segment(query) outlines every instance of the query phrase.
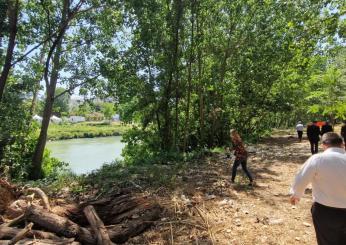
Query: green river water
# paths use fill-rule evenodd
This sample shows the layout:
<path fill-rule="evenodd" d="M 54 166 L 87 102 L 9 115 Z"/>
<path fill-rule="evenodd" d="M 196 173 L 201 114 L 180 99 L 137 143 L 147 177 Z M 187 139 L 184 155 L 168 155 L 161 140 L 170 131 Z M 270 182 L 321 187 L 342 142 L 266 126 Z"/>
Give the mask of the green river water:
<path fill-rule="evenodd" d="M 125 144 L 121 142 L 121 136 L 116 136 L 112 137 L 86 138 L 52 141 L 48 142 L 46 147 L 52 152 L 52 156 L 60 160 L 68 163 L 72 171 L 77 174 L 82 174 L 91 172 L 93 170 L 100 168 L 104 163 L 108 163 L 117 158 L 121 158 L 121 152 Z"/>

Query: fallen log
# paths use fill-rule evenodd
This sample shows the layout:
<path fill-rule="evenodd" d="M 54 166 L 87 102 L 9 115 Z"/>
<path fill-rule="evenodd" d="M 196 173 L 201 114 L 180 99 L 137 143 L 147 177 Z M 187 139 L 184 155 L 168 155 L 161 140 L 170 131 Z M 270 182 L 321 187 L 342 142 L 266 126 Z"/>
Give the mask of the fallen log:
<path fill-rule="evenodd" d="M 57 215 L 39 207 L 32 204 L 26 211 L 25 216 L 27 220 L 35 223 L 48 230 L 57 234 L 58 235 L 63 236 L 69 238 L 76 238 L 76 240 L 81 242 L 84 244 L 95 244 L 96 241 L 90 232 L 90 231 L 85 228 L 79 226 L 79 225 L 68 219 Z"/>
<path fill-rule="evenodd" d="M 95 235 L 96 233 L 97 243 L 99 245 L 111 245 L 113 244 L 111 240 L 110 239 L 108 232 L 104 225 L 104 224 L 100 218 L 98 216 L 93 206 L 90 205 L 85 208 L 84 209 L 83 211 L 89 222 L 94 233 Z"/>
<path fill-rule="evenodd" d="M 9 241 L 8 245 L 12 245 L 16 244 L 16 243 L 24 238 L 28 232 L 32 229 L 33 223 L 29 223 L 26 227 L 19 232 Z"/>
<path fill-rule="evenodd" d="M 70 219 L 79 224 L 84 226 L 88 225 L 88 222 L 83 214 L 83 210 L 86 206 L 91 205 L 94 207 L 98 215 L 105 225 L 112 225 L 116 224 L 121 223 L 127 219 L 132 219 L 133 214 L 139 216 L 147 210 L 156 207 L 155 202 L 145 197 L 139 197 L 133 196 L 127 193 L 119 194 L 115 194 L 117 195 L 104 198 L 100 200 L 92 201 L 82 204 L 78 207 L 74 206 L 67 209 L 66 216 Z"/>
<path fill-rule="evenodd" d="M 84 244 L 96 244 L 96 240 L 88 229 L 81 227 L 77 224 L 67 218 L 61 217 L 55 214 L 51 213 L 46 210 L 36 206 L 32 206 L 27 209 L 26 215 L 26 219 L 31 222 L 35 223 L 49 231 L 56 233 L 58 235 L 63 236 L 69 238 L 75 237 L 77 241 L 78 241 Z M 135 236 L 141 233 L 146 229 L 151 226 L 153 221 L 158 219 L 161 212 L 161 209 L 159 205 L 155 205 L 150 209 L 145 210 L 139 217 L 127 220 L 126 222 L 108 227 L 106 227 L 110 238 L 112 242 L 118 243 L 125 242 L 131 237 Z"/>
<path fill-rule="evenodd" d="M 55 240 L 60 238 L 59 237 L 53 233 L 36 230 L 30 230 L 26 235 L 27 238 L 34 238 L 34 237 L 38 239 L 51 239 Z M 11 227 L 3 226 L 2 228 L 0 225 L 0 239 L 11 239 L 22 230 L 22 229 Z"/>
<path fill-rule="evenodd" d="M 45 240 L 29 239 L 24 239 L 17 242 L 16 245 L 51 245 L 49 244 L 58 245 L 80 245 L 80 243 L 75 241 L 73 240 L 75 239 L 65 239 L 55 240 L 51 240 L 43 239 Z M 0 240 L 0 245 L 9 245 L 10 240 Z"/>
<path fill-rule="evenodd" d="M 147 210 L 143 213 L 142 213 L 140 217 L 128 220 L 127 221 L 120 224 L 112 225 L 108 226 L 107 229 L 110 237 L 113 242 L 120 243 L 126 242 L 129 238 L 136 236 L 140 234 L 150 227 L 153 223 L 153 222 L 159 218 L 162 211 L 161 207 L 158 205 L 156 205 L 152 207 L 153 208 Z"/>
<path fill-rule="evenodd" d="M 26 207 L 27 209 L 28 203 L 26 200 L 22 199 L 19 199 L 12 202 L 12 203 L 8 205 L 5 212 L 5 216 L 10 219 L 14 219 L 19 216 L 23 214 L 24 214 Z"/>
<path fill-rule="evenodd" d="M 24 221 L 24 214 L 21 215 L 7 222 L 2 224 L 0 227 L 8 226 L 7 227 L 13 226 L 23 221 Z"/>

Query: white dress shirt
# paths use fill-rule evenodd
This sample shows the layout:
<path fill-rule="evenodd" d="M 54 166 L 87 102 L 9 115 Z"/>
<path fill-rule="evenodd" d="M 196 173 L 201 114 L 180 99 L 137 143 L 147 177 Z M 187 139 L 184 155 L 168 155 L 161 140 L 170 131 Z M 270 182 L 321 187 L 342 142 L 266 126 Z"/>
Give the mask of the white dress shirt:
<path fill-rule="evenodd" d="M 297 124 L 296 126 L 296 130 L 299 131 L 303 131 L 304 129 L 304 125 L 302 124 Z"/>
<path fill-rule="evenodd" d="M 313 201 L 329 207 L 342 208 L 346 208 L 346 155 L 344 149 L 336 147 L 331 147 L 321 153 L 311 156 L 304 164 L 296 176 L 290 192 L 295 197 L 300 198 L 303 194 L 307 185 L 310 183 L 312 184 L 312 191 Z"/>

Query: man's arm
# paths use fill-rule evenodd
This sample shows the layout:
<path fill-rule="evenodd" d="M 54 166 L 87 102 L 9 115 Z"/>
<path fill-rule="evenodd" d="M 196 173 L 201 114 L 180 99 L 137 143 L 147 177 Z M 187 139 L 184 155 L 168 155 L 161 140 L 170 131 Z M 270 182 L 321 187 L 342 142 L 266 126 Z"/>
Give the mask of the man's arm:
<path fill-rule="evenodd" d="M 294 204 L 301 198 L 304 193 L 306 187 L 312 180 L 316 173 L 316 170 L 317 156 L 312 156 L 306 161 L 300 170 L 297 174 L 290 190 L 291 196 L 291 203 Z"/>

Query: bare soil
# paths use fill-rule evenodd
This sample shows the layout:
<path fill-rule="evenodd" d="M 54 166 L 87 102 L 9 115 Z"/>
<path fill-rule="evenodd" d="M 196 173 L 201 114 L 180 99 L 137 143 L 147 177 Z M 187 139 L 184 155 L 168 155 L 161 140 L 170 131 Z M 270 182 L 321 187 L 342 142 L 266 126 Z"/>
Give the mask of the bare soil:
<path fill-rule="evenodd" d="M 239 167 L 235 185 L 229 182 L 232 164 L 232 159 L 227 159 L 224 154 L 215 154 L 196 162 L 177 176 L 176 187 L 173 192 L 163 186 L 155 190 L 145 190 L 154 196 L 165 209 L 159 221 L 154 223 L 151 229 L 140 236 L 131 239 L 125 244 L 232 244 L 236 245 L 245 244 L 316 244 L 315 235 L 310 213 L 311 201 L 311 190 L 307 189 L 306 194 L 297 206 L 292 206 L 289 202 L 289 189 L 296 172 L 310 155 L 310 149 L 308 141 L 304 139 L 302 143 L 298 142 L 295 135 L 277 135 L 253 146 L 248 146 L 250 153 L 248 167 L 255 179 L 255 186 L 249 187 L 247 179 Z"/>

